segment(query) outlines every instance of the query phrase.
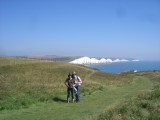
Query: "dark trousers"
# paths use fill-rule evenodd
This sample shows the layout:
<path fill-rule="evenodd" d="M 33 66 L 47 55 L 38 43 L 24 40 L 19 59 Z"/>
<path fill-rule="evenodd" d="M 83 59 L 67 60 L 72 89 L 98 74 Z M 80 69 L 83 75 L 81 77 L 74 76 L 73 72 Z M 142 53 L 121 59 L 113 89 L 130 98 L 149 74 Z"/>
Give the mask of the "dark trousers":
<path fill-rule="evenodd" d="M 68 101 L 70 97 L 70 93 L 73 101 L 74 98 L 74 89 L 73 88 L 69 88 L 68 86 L 67 91 L 67 99 Z"/>
<path fill-rule="evenodd" d="M 77 89 L 76 100 L 76 102 L 79 102 L 80 100 L 80 86 L 76 86 L 75 88 Z"/>

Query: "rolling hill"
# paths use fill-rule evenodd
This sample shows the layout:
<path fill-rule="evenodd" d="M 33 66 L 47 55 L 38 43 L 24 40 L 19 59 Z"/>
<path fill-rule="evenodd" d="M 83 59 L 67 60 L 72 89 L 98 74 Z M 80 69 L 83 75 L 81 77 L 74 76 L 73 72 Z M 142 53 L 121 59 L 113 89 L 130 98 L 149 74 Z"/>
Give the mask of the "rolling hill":
<path fill-rule="evenodd" d="M 132 73 L 133 72 L 118 74 L 110 74 L 106 73 L 93 69 L 80 65 L 76 65 L 64 62 L 53 62 L 45 60 L 33 59 L 0 57 L 0 117 L 1 120 L 22 120 L 35 119 L 42 120 L 46 119 L 51 120 L 60 120 L 65 119 L 69 120 L 74 119 L 84 119 L 86 120 L 97 119 L 116 118 L 117 114 L 119 114 L 115 108 L 122 103 L 129 100 L 133 98 L 137 98 L 137 95 L 146 93 L 146 91 L 154 91 L 154 84 L 159 85 L 160 73 L 159 71 L 151 71 Z M 76 71 L 81 78 L 83 82 L 81 89 L 81 103 L 66 103 L 66 86 L 63 84 L 69 72 Z M 146 110 L 148 109 L 140 109 L 142 113 L 141 116 L 144 116 L 144 118 L 149 118 L 150 111 Z M 112 111 L 111 115 L 107 118 L 106 111 Z M 155 111 L 160 102 L 155 102 L 154 106 L 156 106 Z M 121 112 L 122 116 L 118 119 L 124 118 L 122 113 Z M 137 117 L 138 113 L 132 114 Z M 155 93 L 159 95 L 159 91 Z M 130 108 L 125 108 L 126 111 Z M 157 87 L 156 90 L 160 90 Z M 156 112 L 158 115 L 159 111 Z M 153 103 L 154 100 L 150 102 Z"/>

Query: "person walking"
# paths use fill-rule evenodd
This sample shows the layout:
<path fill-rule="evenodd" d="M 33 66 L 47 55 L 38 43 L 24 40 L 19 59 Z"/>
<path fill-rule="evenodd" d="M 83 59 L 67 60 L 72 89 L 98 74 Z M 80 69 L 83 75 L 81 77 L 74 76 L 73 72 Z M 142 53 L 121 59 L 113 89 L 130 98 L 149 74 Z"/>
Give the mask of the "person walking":
<path fill-rule="evenodd" d="M 74 90 L 75 82 L 72 78 L 72 74 L 70 73 L 69 72 L 68 77 L 65 81 L 66 82 L 64 82 L 67 87 L 67 101 L 69 104 L 70 100 L 70 95 L 71 93 L 72 101 L 73 103 L 74 101 Z"/>
<path fill-rule="evenodd" d="M 72 79 L 76 80 L 75 81 L 75 87 L 77 91 L 76 96 L 76 102 L 80 102 L 80 87 L 82 83 L 82 82 L 81 78 L 77 75 L 76 76 L 76 72 L 73 71 L 72 74 Z"/>

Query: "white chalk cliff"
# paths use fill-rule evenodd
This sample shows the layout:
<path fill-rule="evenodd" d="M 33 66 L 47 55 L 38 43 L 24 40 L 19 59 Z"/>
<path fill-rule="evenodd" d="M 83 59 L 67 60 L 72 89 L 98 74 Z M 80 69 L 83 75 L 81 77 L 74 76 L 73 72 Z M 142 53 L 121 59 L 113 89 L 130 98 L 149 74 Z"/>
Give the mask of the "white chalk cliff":
<path fill-rule="evenodd" d="M 114 59 L 116 60 L 102 58 L 100 59 L 86 57 L 83 57 L 76 59 L 68 63 L 79 64 L 89 64 L 102 63 L 106 63 L 119 62 L 126 62 L 130 60 L 123 59 L 119 60 L 121 59 Z"/>

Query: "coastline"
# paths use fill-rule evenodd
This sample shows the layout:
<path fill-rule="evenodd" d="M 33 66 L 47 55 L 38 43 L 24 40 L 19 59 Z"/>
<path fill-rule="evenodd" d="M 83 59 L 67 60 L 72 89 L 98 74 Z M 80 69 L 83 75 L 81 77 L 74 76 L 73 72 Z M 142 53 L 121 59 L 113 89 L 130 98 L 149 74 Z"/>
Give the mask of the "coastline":
<path fill-rule="evenodd" d="M 90 64 L 84 65 L 91 68 L 94 68 L 107 73 L 116 74 L 121 72 L 130 71 L 134 71 L 138 72 L 143 71 L 149 71 L 160 70 L 160 61 L 142 61 L 136 62 L 131 61 L 127 62 L 119 62 L 113 63 L 97 64 Z"/>

